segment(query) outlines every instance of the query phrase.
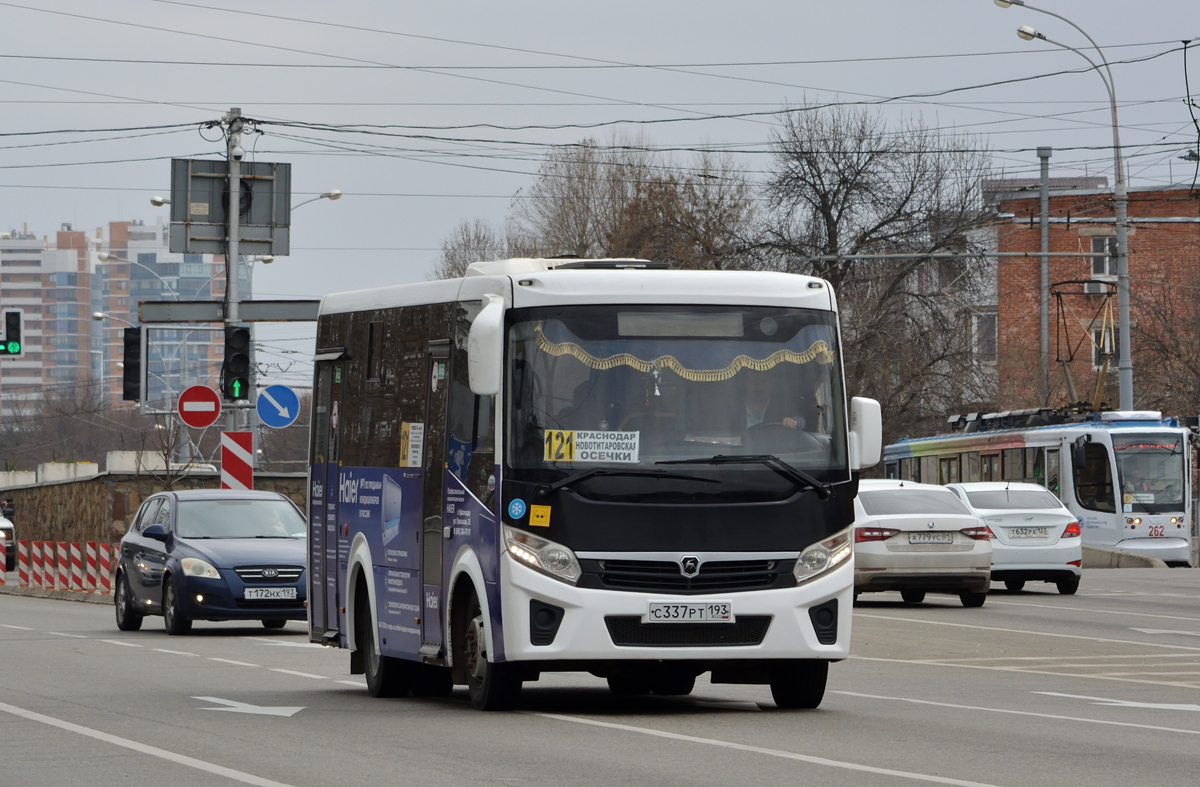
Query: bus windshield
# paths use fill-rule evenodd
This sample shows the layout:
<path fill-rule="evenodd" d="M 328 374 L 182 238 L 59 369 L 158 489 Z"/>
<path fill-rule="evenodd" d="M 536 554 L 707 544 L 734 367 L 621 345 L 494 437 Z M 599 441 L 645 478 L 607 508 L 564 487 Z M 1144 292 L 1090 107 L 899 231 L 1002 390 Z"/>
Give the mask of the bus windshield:
<path fill-rule="evenodd" d="M 835 315 L 829 312 L 772 307 L 576 305 L 513 311 L 508 343 L 508 465 L 524 480 L 554 481 L 596 466 L 618 471 L 657 469 L 720 480 L 721 492 L 741 482 L 773 484 L 773 497 L 794 492 L 786 480 L 762 465 L 660 467 L 656 462 L 728 455 L 772 455 L 825 482 L 847 479 L 844 414 Z M 596 486 L 612 485 L 617 473 L 594 476 Z M 624 484 L 646 483 L 633 472 Z"/>
<path fill-rule="evenodd" d="M 1146 513 L 1153 514 L 1184 511 L 1184 460 L 1182 439 L 1179 434 L 1152 434 L 1130 435 L 1112 435 L 1121 492 L 1122 510 L 1126 513 Z"/>

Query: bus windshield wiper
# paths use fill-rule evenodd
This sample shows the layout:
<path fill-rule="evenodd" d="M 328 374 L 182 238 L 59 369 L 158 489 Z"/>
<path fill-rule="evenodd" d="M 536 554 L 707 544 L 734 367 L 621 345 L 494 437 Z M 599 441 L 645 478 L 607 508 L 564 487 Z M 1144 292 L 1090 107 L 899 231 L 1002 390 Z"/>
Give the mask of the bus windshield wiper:
<path fill-rule="evenodd" d="M 832 486 L 787 463 L 773 455 L 718 455 L 707 458 L 659 461 L 655 464 L 665 465 L 704 464 L 716 465 L 733 464 L 760 464 L 765 466 L 796 484 L 810 487 L 815 490 L 821 500 L 828 500 L 832 494 Z"/>
<path fill-rule="evenodd" d="M 718 480 L 674 473 L 662 470 L 637 469 L 590 468 L 550 484 L 540 484 L 537 488 L 537 494 L 544 499 L 554 492 L 571 484 L 599 476 L 646 477 L 659 479 L 682 480 L 706 483 L 722 483 Z"/>

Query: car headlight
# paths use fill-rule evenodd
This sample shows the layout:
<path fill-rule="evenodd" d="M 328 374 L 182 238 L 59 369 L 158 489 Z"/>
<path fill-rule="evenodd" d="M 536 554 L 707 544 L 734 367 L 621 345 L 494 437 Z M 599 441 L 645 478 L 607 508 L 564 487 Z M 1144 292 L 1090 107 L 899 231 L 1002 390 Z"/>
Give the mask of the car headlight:
<path fill-rule="evenodd" d="M 577 582 L 583 572 L 572 551 L 566 547 L 536 535 L 505 525 L 503 529 L 506 549 L 510 556 L 519 562 L 539 570 L 557 579 L 573 584 Z"/>
<path fill-rule="evenodd" d="M 220 579 L 221 577 L 217 569 L 207 562 L 203 560 L 194 558 L 185 558 L 181 561 L 183 572 L 186 576 L 193 577 Z"/>
<path fill-rule="evenodd" d="M 847 529 L 829 538 L 809 546 L 801 554 L 795 563 L 794 574 L 798 584 L 805 582 L 841 564 L 852 555 L 851 530 Z"/>

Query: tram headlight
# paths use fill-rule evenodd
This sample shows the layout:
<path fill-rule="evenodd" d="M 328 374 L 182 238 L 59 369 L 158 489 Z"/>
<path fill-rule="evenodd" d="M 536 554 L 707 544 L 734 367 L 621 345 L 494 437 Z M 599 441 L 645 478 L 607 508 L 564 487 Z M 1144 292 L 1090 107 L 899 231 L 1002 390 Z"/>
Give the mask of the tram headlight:
<path fill-rule="evenodd" d="M 799 556 L 794 569 L 794 574 L 798 584 L 805 582 L 839 565 L 852 555 L 851 530 L 847 529 L 829 538 L 809 546 Z"/>
<path fill-rule="evenodd" d="M 506 550 L 512 558 L 518 562 L 541 571 L 557 579 L 573 584 L 577 582 L 582 573 L 581 567 L 572 551 L 563 545 L 504 524 L 503 529 Z"/>

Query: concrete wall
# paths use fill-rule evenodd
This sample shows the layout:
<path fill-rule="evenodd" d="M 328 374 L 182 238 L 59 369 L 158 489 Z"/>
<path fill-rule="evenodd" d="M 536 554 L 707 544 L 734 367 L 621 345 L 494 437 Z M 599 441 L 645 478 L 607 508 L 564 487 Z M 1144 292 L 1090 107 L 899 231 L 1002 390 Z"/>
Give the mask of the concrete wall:
<path fill-rule="evenodd" d="M 142 501 L 150 495 L 164 490 L 215 489 L 221 487 L 219 474 L 196 474 L 166 478 L 147 474 L 105 473 L 91 477 L 4 490 L 4 494 L 15 509 L 14 521 L 18 539 L 66 541 L 117 541 L 125 532 Z M 255 489 L 283 493 L 306 511 L 306 475 L 301 473 L 255 474 Z"/>

